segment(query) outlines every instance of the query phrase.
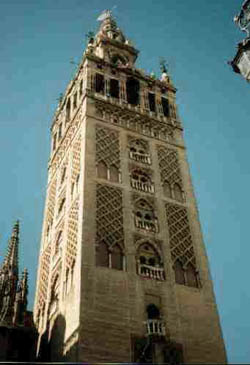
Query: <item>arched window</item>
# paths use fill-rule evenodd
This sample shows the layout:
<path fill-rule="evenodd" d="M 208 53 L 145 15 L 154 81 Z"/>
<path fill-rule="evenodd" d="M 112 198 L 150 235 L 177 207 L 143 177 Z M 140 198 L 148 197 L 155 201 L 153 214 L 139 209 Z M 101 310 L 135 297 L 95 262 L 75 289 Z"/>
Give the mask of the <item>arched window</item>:
<path fill-rule="evenodd" d="M 65 120 L 66 124 L 69 120 L 70 118 L 71 109 L 71 105 L 70 98 L 69 98 L 66 105 L 66 122 Z"/>
<path fill-rule="evenodd" d="M 66 176 L 66 167 L 64 167 L 61 174 L 61 185 L 64 181 Z"/>
<path fill-rule="evenodd" d="M 178 260 L 177 259 L 174 265 L 175 279 L 175 280 L 177 284 L 185 285 L 185 277 L 183 267 L 180 261 Z"/>
<path fill-rule="evenodd" d="M 158 308 L 155 304 L 149 304 L 146 309 L 147 311 L 147 315 L 148 319 L 160 319 L 160 312 Z"/>
<path fill-rule="evenodd" d="M 163 191 L 165 196 L 169 198 L 172 198 L 171 189 L 171 187 L 168 181 L 166 180 L 165 179 L 163 186 Z"/>
<path fill-rule="evenodd" d="M 65 203 L 65 198 L 63 198 L 60 203 L 59 206 L 58 213 L 59 215 L 62 211 L 64 207 Z"/>
<path fill-rule="evenodd" d="M 123 270 L 123 256 L 121 248 L 117 245 L 115 245 L 112 250 L 111 253 L 111 265 L 113 269 L 122 270 Z"/>
<path fill-rule="evenodd" d="M 158 253 L 155 249 L 150 243 L 151 242 L 145 242 L 139 246 L 139 249 L 137 255 L 137 266 L 138 274 L 141 276 L 157 280 L 165 280 L 165 277 L 163 265 L 160 257 Z"/>
<path fill-rule="evenodd" d="M 149 205 L 147 201 L 143 199 L 140 199 L 140 200 L 136 202 L 135 221 L 135 223 L 136 227 L 144 229 L 148 231 L 156 232 L 158 227 L 157 224 L 157 220 L 154 214 L 153 208 Z"/>
<path fill-rule="evenodd" d="M 131 176 L 131 185 L 134 189 L 146 192 L 154 193 L 154 187 L 150 177 L 149 173 L 146 172 L 139 169 L 136 169 L 132 171 Z"/>
<path fill-rule="evenodd" d="M 175 199 L 181 202 L 183 202 L 183 197 L 181 187 L 180 188 L 179 184 L 175 183 L 174 186 L 174 195 Z"/>
<path fill-rule="evenodd" d="M 142 140 L 137 140 L 137 139 L 131 141 L 129 147 L 129 157 L 132 159 L 142 163 L 150 164 L 151 163 L 150 154 L 149 156 L 148 146 L 146 142 Z"/>
<path fill-rule="evenodd" d="M 110 170 L 110 181 L 115 182 L 119 182 L 119 172 L 118 168 L 114 165 L 111 165 Z"/>
<path fill-rule="evenodd" d="M 109 254 L 108 247 L 104 241 L 103 241 L 97 246 L 96 251 L 96 265 L 98 266 L 109 267 Z"/>
<path fill-rule="evenodd" d="M 198 287 L 197 277 L 195 269 L 191 263 L 189 263 L 186 269 L 186 275 L 187 281 L 187 285 L 193 287 Z"/>
<path fill-rule="evenodd" d="M 107 171 L 107 165 L 102 161 L 100 161 L 97 166 L 97 175 L 99 178 L 106 179 L 108 178 Z"/>

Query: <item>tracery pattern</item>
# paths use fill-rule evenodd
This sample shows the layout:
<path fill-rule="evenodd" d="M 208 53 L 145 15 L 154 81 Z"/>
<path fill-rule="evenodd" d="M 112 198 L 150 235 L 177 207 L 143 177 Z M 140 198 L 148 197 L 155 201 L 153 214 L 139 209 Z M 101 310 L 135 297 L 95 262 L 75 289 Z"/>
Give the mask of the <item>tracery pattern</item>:
<path fill-rule="evenodd" d="M 123 219 L 122 198 L 122 191 L 121 189 L 98 184 L 97 186 L 96 209 L 96 218 L 97 228 L 96 237 L 97 245 L 104 241 L 109 247 L 111 247 L 117 244 L 121 247 L 125 246 L 124 245 Z"/>
<path fill-rule="evenodd" d="M 180 170 L 178 158 L 177 151 L 164 147 L 158 146 L 158 158 L 162 184 L 166 180 L 172 185 L 176 183 L 183 187 Z"/>
<path fill-rule="evenodd" d="M 173 130 L 174 132 L 174 126 L 171 124 L 164 123 L 154 119 L 141 116 L 139 113 L 136 113 L 129 110 L 117 107 L 113 105 L 110 106 L 100 101 L 95 102 L 96 109 L 96 113 L 97 117 L 101 118 L 107 122 L 113 124 L 118 125 L 127 129 L 138 132 L 145 135 L 165 141 L 173 141 L 174 137 Z"/>
<path fill-rule="evenodd" d="M 75 182 L 80 173 L 80 162 L 81 156 L 81 138 L 80 134 L 78 138 L 76 141 L 73 146 L 72 166 L 72 183 L 73 181 Z"/>
<path fill-rule="evenodd" d="M 61 142 L 54 156 L 52 156 L 52 161 L 50 166 L 51 172 L 51 176 L 53 175 L 58 167 L 69 147 L 71 145 L 72 139 L 82 120 L 82 108 L 79 108 L 78 112 L 70 122 L 68 128 L 65 133 L 65 135 L 61 141 Z"/>
<path fill-rule="evenodd" d="M 113 165 L 118 169 L 120 168 L 120 156 L 119 139 L 119 135 L 117 132 L 110 129 L 104 128 L 97 126 L 96 129 L 96 161 L 97 163 L 101 161 L 105 162 L 109 168 L 112 164 Z"/>
<path fill-rule="evenodd" d="M 70 269 L 71 269 L 75 262 L 77 254 L 77 247 L 78 227 L 78 223 L 79 203 L 79 199 L 77 198 L 74 203 L 70 210 L 68 222 L 67 242 L 66 251 L 66 266 Z"/>
<path fill-rule="evenodd" d="M 47 299 L 48 287 L 48 280 L 50 269 L 51 249 L 51 244 L 49 244 L 44 251 L 41 258 L 41 264 L 39 284 L 38 295 L 38 306 L 39 308 L 43 308 L 43 304 L 45 304 Z"/>
<path fill-rule="evenodd" d="M 196 267 L 196 261 L 193 246 L 192 238 L 189 223 L 187 212 L 186 208 L 179 205 L 172 204 L 166 203 L 166 213 L 169 233 L 170 243 L 171 256 L 173 265 L 177 259 L 182 263 L 183 267 L 187 267 L 188 263 L 191 262 L 195 269 Z"/>
<path fill-rule="evenodd" d="M 47 221 L 53 221 L 54 215 L 55 204 L 56 192 L 57 182 L 56 177 L 51 183 L 49 188 L 48 197 L 47 214 Z"/>

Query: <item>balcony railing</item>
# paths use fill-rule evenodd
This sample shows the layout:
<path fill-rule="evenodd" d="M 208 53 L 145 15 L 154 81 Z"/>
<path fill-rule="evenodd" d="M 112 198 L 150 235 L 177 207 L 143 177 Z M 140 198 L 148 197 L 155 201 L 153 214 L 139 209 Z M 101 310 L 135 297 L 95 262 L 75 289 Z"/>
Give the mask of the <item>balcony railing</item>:
<path fill-rule="evenodd" d="M 136 217 L 135 218 L 135 224 L 137 228 L 140 228 L 150 232 L 157 232 L 157 224 L 153 222 L 149 222 L 143 219 Z"/>
<path fill-rule="evenodd" d="M 138 180 L 132 179 L 131 180 L 131 186 L 137 190 L 143 191 L 145 192 L 154 193 L 154 185 L 150 183 L 146 182 L 147 183 L 144 183 Z"/>
<path fill-rule="evenodd" d="M 146 328 L 147 334 L 148 336 L 152 335 L 161 336 L 165 336 L 166 332 L 165 329 L 165 325 L 163 321 L 158 319 L 148 319 L 146 323 Z"/>
<path fill-rule="evenodd" d="M 156 267 L 144 264 L 139 264 L 138 268 L 138 272 L 140 276 L 143 276 L 152 279 L 164 281 L 165 280 L 164 273 L 164 268 Z"/>
<path fill-rule="evenodd" d="M 150 156 L 149 156 L 146 154 L 142 154 L 138 152 L 136 152 L 130 151 L 130 155 L 129 153 L 130 158 L 138 162 L 149 164 L 151 164 L 151 161 Z"/>

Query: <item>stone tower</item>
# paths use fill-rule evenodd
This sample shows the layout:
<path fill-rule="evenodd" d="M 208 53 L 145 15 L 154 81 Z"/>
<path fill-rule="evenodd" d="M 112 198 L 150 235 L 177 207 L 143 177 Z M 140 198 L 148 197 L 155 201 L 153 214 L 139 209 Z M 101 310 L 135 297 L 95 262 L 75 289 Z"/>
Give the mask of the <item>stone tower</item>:
<path fill-rule="evenodd" d="M 64 360 L 90 362 L 116 362 L 225 363 L 226 358 L 223 340 L 192 186 L 183 138 L 183 129 L 177 114 L 175 100 L 175 90 L 163 61 L 161 81 L 134 67 L 138 52 L 118 27 L 110 11 L 105 11 L 99 18 L 101 24 L 97 35 L 89 34 L 88 45 L 77 72 L 59 103 L 51 128 L 52 140 L 48 174 L 48 183 L 39 264 L 35 306 L 35 321 L 40 334 L 39 351 L 41 358 L 53 360 Z"/>

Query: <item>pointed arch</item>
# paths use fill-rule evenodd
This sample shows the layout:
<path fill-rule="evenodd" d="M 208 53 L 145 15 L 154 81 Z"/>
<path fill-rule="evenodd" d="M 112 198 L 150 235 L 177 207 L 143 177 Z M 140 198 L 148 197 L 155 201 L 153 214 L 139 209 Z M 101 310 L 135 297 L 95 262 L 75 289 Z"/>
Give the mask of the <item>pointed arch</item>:
<path fill-rule="evenodd" d="M 109 267 L 109 252 L 107 244 L 103 241 L 102 240 L 98 246 L 97 245 L 96 252 L 96 265 L 98 266 Z"/>
<path fill-rule="evenodd" d="M 99 161 L 97 165 L 97 174 L 98 178 L 106 179 L 107 181 L 108 177 L 108 169 L 106 163 L 103 161 Z"/>
<path fill-rule="evenodd" d="M 197 275 L 196 271 L 194 267 L 191 263 L 189 263 L 186 268 L 186 273 L 187 285 L 193 287 L 198 287 Z"/>
<path fill-rule="evenodd" d="M 117 182 L 118 184 L 119 180 L 119 170 L 115 165 L 111 165 L 110 168 L 110 181 L 113 182 Z"/>
<path fill-rule="evenodd" d="M 112 247 L 111 254 L 111 266 L 113 269 L 122 270 L 123 270 L 123 254 L 122 250 L 120 246 L 116 244 L 116 245 Z"/>
<path fill-rule="evenodd" d="M 173 187 L 174 195 L 175 199 L 180 202 L 183 202 L 183 197 L 182 190 L 179 184 L 177 183 L 175 183 Z"/>
<path fill-rule="evenodd" d="M 183 266 L 181 262 L 177 259 L 174 264 L 174 266 L 175 280 L 177 284 L 185 285 L 185 276 Z"/>
<path fill-rule="evenodd" d="M 169 182 L 167 181 L 169 180 L 165 180 L 163 184 L 163 190 L 165 197 L 172 198 L 171 186 Z"/>

